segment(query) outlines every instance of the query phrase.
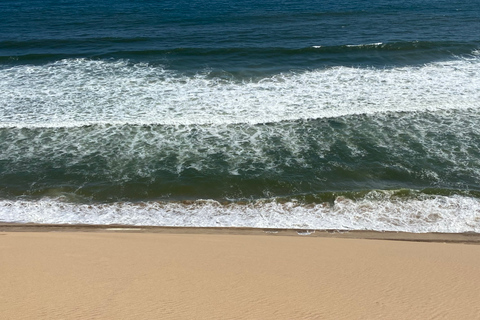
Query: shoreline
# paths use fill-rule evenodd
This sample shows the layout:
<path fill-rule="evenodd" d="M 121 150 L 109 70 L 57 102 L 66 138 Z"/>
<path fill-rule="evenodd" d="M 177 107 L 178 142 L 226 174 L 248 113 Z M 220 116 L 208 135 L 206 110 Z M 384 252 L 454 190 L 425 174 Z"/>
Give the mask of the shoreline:
<path fill-rule="evenodd" d="M 138 226 L 114 224 L 110 225 L 66 224 L 10 223 L 0 222 L 0 232 L 93 232 L 116 233 L 144 233 L 167 234 L 199 234 L 252 235 L 283 236 L 317 237 L 328 238 L 357 239 L 423 242 L 455 243 L 474 244 L 480 244 L 480 233 L 471 232 L 461 233 L 418 233 L 387 231 L 360 230 L 312 229 L 261 228 L 237 227 L 185 227 L 163 226 Z"/>

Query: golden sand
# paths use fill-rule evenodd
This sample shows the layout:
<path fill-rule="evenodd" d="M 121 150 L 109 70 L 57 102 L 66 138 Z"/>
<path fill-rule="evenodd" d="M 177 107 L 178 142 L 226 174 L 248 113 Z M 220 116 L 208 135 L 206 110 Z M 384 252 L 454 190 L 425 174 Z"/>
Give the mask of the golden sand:
<path fill-rule="evenodd" d="M 220 234 L 132 233 L 111 230 L 98 232 L 0 232 L 0 319 L 480 319 L 480 245 L 354 239 L 336 239 L 327 237 L 262 235 L 252 234 Z"/>

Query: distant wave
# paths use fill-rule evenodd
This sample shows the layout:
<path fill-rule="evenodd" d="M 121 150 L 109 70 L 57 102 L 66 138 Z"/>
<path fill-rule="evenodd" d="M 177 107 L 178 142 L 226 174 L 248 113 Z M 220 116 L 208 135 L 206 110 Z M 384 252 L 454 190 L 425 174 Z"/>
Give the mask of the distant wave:
<path fill-rule="evenodd" d="M 201 47 L 167 48 L 157 49 L 158 45 L 149 46 L 148 42 L 153 39 L 145 38 L 102 38 L 70 39 L 36 39 L 20 41 L 0 41 L 0 62 L 7 63 L 14 59 L 25 61 L 47 60 L 67 58 L 90 57 L 102 58 L 121 57 L 141 58 L 143 56 L 157 56 L 162 57 L 175 56 L 203 57 L 240 56 L 244 57 L 252 56 L 279 57 L 311 55 L 354 53 L 360 54 L 369 52 L 388 53 L 401 52 L 406 53 L 411 52 L 424 53 L 429 55 L 438 56 L 442 54 L 446 57 L 453 55 L 470 55 L 480 47 L 480 42 L 424 41 L 415 41 L 380 43 L 332 45 L 313 44 L 310 46 L 301 48 L 261 46 L 257 47 Z M 104 53 L 90 50 L 96 45 L 102 45 Z M 68 47 L 77 48 L 76 53 L 68 54 Z M 21 54 L 26 50 L 33 48 L 36 49 L 26 54 Z M 140 49 L 136 49 L 137 44 L 141 44 Z"/>

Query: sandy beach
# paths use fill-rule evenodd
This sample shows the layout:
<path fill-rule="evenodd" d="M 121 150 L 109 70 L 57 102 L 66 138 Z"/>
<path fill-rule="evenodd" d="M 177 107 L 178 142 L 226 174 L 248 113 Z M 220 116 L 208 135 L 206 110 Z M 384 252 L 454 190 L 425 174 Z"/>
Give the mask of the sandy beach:
<path fill-rule="evenodd" d="M 402 241 L 379 240 L 383 233 L 374 233 L 376 241 L 371 233 L 317 233 L 299 236 L 296 232 L 255 230 L 170 229 L 166 228 L 147 229 L 42 227 L 3 225 L 0 229 L 0 308 L 3 319 L 480 319 L 480 249 L 478 235 L 397 235 Z M 395 234 L 384 233 L 384 239 L 392 238 Z"/>

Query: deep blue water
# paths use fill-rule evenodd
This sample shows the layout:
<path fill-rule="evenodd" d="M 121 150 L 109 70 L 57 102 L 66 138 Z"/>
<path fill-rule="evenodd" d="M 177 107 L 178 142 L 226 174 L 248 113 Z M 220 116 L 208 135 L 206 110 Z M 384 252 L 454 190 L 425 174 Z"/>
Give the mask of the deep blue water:
<path fill-rule="evenodd" d="M 403 221 L 400 230 L 480 230 L 480 126 L 480 1 L 108 1 L 0 1 L 0 220 L 8 221 L 167 224 L 211 225 L 212 208 L 198 202 L 205 200 L 241 206 L 223 225 L 250 225 L 250 204 L 263 216 L 284 210 L 290 218 L 264 221 L 267 226 L 308 219 L 288 207 L 293 202 L 306 210 L 318 205 L 341 211 L 345 217 L 359 217 L 370 211 L 373 217 L 357 225 L 338 218 L 306 222 L 309 227 L 344 226 L 348 228 L 392 229 L 397 218 Z M 83 205 L 109 205 L 117 208 L 127 203 L 148 207 L 159 202 L 171 209 L 154 209 L 166 213 L 184 200 L 196 219 L 176 222 L 142 211 L 134 216 L 131 208 L 113 218 L 97 218 L 106 214 L 98 208 L 92 211 Z M 439 218 L 447 227 L 457 215 L 468 215 L 473 221 L 454 229 L 440 227 Z M 427 215 L 421 222 L 433 227 L 413 227 L 409 215 L 416 210 Z M 54 213 L 63 205 L 71 205 L 76 217 Z M 395 212 L 388 219 L 371 212 Z M 273 202 L 288 206 L 269 210 Z M 384 219 L 391 221 L 384 225 L 373 223 Z"/>
<path fill-rule="evenodd" d="M 480 7 L 478 1 L 257 1 L 31 1 L 2 1 L 0 8 L 0 54 L 3 63 L 40 63 L 49 62 L 64 58 L 128 59 L 161 64 L 182 72 L 197 71 L 206 68 L 231 72 L 284 72 L 293 69 L 309 69 L 335 65 L 370 66 L 388 66 L 424 63 L 459 55 L 469 54 L 479 46 L 480 22 Z M 346 47 L 346 45 L 361 45 L 379 43 L 385 45 L 372 48 Z"/>

